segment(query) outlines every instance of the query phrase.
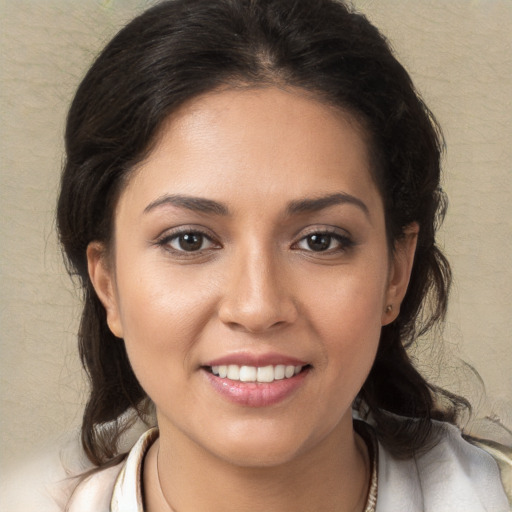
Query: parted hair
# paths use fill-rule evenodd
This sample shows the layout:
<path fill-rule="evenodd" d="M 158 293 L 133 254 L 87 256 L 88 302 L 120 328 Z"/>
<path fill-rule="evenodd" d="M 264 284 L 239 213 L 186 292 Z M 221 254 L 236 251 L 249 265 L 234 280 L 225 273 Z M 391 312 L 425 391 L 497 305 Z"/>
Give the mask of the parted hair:
<path fill-rule="evenodd" d="M 434 238 L 445 212 L 444 195 L 440 187 L 440 164 L 443 142 L 439 127 L 382 34 L 364 16 L 337 0 L 174 0 L 158 3 L 125 26 L 100 53 L 80 84 L 69 111 L 65 136 L 66 155 L 57 210 L 58 231 L 69 271 L 80 279 L 84 304 L 78 336 L 81 359 L 90 380 L 90 392 L 83 418 L 82 443 L 88 458 L 97 466 L 113 465 L 123 457 L 118 448 L 119 437 L 129 425 L 129 412 L 146 418 L 151 403 L 132 370 L 122 341 L 113 335 L 107 325 L 105 311 L 94 290 L 88 274 L 86 250 L 89 243 L 100 240 L 107 248 L 112 244 L 115 203 L 135 166 L 148 155 L 164 121 L 186 101 L 220 87 L 243 85 L 292 87 L 304 89 L 355 117 L 364 132 L 371 157 L 371 172 L 383 198 L 389 251 L 413 221 L 421 226 L 410 283 L 397 320 L 382 328 L 377 356 L 369 375 L 354 404 L 362 416 L 370 415 L 380 440 L 398 456 L 408 456 L 428 444 L 431 418 L 453 421 L 464 401 L 427 382 L 414 366 L 406 349 L 438 322 L 445 314 L 451 275 L 449 266 Z"/>

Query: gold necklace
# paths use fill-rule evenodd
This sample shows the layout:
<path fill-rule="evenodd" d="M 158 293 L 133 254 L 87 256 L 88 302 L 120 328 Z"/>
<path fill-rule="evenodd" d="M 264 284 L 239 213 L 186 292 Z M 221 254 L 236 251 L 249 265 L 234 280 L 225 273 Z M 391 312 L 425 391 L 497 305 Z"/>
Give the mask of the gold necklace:
<path fill-rule="evenodd" d="M 170 504 L 165 495 L 161 484 L 159 468 L 159 446 L 158 446 L 156 458 L 156 468 L 157 478 L 159 489 L 159 490 L 161 497 L 166 504 L 168 508 L 168 512 L 176 512 L 175 510 Z"/>

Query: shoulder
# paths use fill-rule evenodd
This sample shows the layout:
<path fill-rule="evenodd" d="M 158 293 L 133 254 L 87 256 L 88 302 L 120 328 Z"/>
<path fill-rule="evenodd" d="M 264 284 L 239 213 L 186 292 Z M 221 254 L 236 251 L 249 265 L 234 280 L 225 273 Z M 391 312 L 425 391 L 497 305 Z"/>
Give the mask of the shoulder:
<path fill-rule="evenodd" d="M 492 456 L 482 449 L 464 440 L 459 430 L 451 425 L 439 422 L 433 422 L 433 434 L 436 442 L 427 452 L 405 460 L 396 459 L 379 444 L 379 490 L 377 512 L 402 509 L 412 511 L 438 512 L 447 511 L 479 512 L 489 510 L 506 512 L 509 508 L 497 465 Z"/>
<path fill-rule="evenodd" d="M 32 455 L 30 459 L 10 468 L 7 474 L 3 474 L 0 483 L 0 509 L 4 512 L 25 512 L 29 511 L 48 512 L 60 512 L 67 510 L 75 491 L 82 487 L 79 476 L 92 468 L 81 449 L 77 437 L 70 433 L 36 454 Z M 83 480 L 83 484 L 88 486 L 94 483 L 95 493 L 87 492 L 88 496 L 97 496 L 101 494 L 99 482 L 108 490 L 111 480 L 115 479 L 113 467 L 109 470 L 101 471 L 94 478 Z M 81 511 L 94 510 L 98 512 L 110 510 L 107 504 L 107 508 L 83 508 L 74 509 Z"/>
<path fill-rule="evenodd" d="M 69 504 L 69 512 L 109 512 L 114 487 L 118 477 L 124 465 L 124 462 L 112 467 L 100 470 L 85 479 L 73 490 Z"/>
<path fill-rule="evenodd" d="M 467 440 L 472 444 L 484 450 L 492 456 L 496 462 L 500 471 L 502 482 L 509 501 L 511 510 L 512 510 L 512 447 L 500 443 L 492 440 L 474 437 L 467 437 Z"/>
<path fill-rule="evenodd" d="M 81 450 L 77 437 L 73 435 L 68 439 L 50 447 L 32 458 L 28 463 L 23 463 L 16 468 L 10 470 L 8 476 L 1 475 L 0 483 L 0 509 L 4 512 L 32 512 L 110 512 L 112 502 L 122 496 L 124 505 L 116 510 L 125 512 L 127 504 L 134 505 L 136 511 L 139 502 L 141 469 L 146 449 L 158 435 L 157 429 L 150 429 L 142 435 L 133 447 L 125 460 L 114 466 L 93 471 L 86 477 L 81 476 L 94 469 Z"/>
<path fill-rule="evenodd" d="M 142 510 L 142 470 L 145 456 L 149 448 L 158 436 L 158 428 L 152 428 L 143 433 L 132 448 L 124 461 L 115 466 L 98 471 L 82 481 L 73 493 L 68 512 L 137 512 Z"/>

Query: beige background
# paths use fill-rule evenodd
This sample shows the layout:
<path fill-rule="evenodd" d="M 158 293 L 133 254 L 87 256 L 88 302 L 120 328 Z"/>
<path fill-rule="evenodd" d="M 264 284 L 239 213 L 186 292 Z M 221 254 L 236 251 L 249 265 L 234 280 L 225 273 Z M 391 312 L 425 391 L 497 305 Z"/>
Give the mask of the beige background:
<path fill-rule="evenodd" d="M 62 137 L 66 108 L 80 79 L 96 53 L 124 22 L 150 3 L 138 0 L 0 0 L 2 62 L 1 67 L 0 200 L 1 296 L 0 314 L 1 452 L 4 468 L 21 453 L 23 457 L 78 425 L 85 388 L 75 349 L 75 335 L 80 302 L 62 265 L 54 231 L 54 206 L 62 157 Z M 441 370 L 429 370 L 433 377 L 471 396 L 479 416 L 497 414 L 508 428 L 512 428 L 512 360 L 511 349 L 512 289 L 512 37 L 512 2 L 508 0 L 359 0 L 354 3 L 388 36 L 403 63 L 408 67 L 418 87 L 443 126 L 448 145 L 445 186 L 450 198 L 450 210 L 441 237 L 454 268 L 455 282 L 447 326 L 444 333 L 446 352 L 420 350 L 419 363 L 427 369 L 431 360 L 443 363 Z M 460 357 L 476 368 L 486 384 L 487 396 L 469 369 L 458 362 Z"/>

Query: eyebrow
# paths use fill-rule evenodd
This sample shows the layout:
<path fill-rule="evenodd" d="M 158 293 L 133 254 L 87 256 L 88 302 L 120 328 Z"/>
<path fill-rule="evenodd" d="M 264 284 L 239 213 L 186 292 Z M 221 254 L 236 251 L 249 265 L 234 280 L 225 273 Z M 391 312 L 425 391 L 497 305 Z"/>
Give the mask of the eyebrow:
<path fill-rule="evenodd" d="M 165 205 L 171 205 L 202 213 L 224 216 L 229 214 L 228 208 L 224 205 L 218 202 L 204 198 L 181 195 L 163 195 L 152 202 L 144 209 L 144 213 L 148 213 L 158 207 Z"/>
<path fill-rule="evenodd" d="M 307 198 L 291 201 L 288 205 L 286 210 L 288 215 L 294 215 L 305 213 L 316 212 L 337 205 L 351 204 L 359 208 L 369 218 L 369 209 L 363 201 L 352 195 L 345 193 L 335 193 L 316 198 Z M 158 198 L 149 204 L 144 210 L 145 214 L 163 205 L 171 205 L 202 213 L 224 216 L 229 215 L 229 209 L 223 204 L 213 200 L 193 196 L 183 195 L 168 195 L 166 194 Z"/>
<path fill-rule="evenodd" d="M 367 217 L 370 217 L 369 210 L 366 204 L 358 198 L 352 195 L 345 193 L 337 193 L 311 199 L 307 198 L 292 201 L 288 206 L 287 211 L 289 215 L 304 213 L 315 212 L 332 206 L 348 204 L 354 205 L 363 211 Z"/>

